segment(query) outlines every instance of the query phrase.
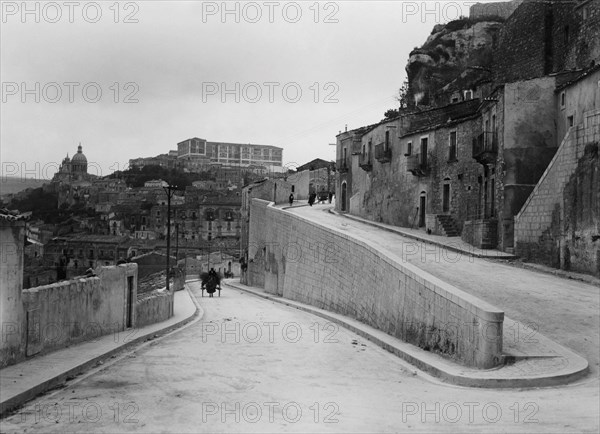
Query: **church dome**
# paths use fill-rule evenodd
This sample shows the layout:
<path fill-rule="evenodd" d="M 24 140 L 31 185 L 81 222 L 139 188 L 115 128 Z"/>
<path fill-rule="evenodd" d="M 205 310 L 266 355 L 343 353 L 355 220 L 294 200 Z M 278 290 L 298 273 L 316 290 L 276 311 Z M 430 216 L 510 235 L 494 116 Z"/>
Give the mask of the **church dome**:
<path fill-rule="evenodd" d="M 87 165 L 87 160 L 86 156 L 82 153 L 82 146 L 80 145 L 79 144 L 77 153 L 72 157 L 71 162 L 73 164 L 83 164 Z"/>

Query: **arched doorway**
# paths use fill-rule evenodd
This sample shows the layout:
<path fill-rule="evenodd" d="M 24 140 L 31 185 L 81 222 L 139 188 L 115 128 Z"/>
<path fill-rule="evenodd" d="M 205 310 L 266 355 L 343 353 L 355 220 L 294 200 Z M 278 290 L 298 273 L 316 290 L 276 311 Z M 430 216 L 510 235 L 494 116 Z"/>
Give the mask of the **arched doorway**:
<path fill-rule="evenodd" d="M 419 228 L 424 227 L 426 223 L 426 192 L 422 191 L 420 195 L 419 202 Z"/>
<path fill-rule="evenodd" d="M 445 213 L 449 213 L 450 209 L 451 187 L 451 182 L 449 178 L 445 178 L 442 188 L 442 212 Z"/>
<path fill-rule="evenodd" d="M 341 187 L 342 192 L 341 193 L 341 211 L 345 211 L 347 210 L 346 203 L 347 188 L 347 184 L 344 182 Z"/>

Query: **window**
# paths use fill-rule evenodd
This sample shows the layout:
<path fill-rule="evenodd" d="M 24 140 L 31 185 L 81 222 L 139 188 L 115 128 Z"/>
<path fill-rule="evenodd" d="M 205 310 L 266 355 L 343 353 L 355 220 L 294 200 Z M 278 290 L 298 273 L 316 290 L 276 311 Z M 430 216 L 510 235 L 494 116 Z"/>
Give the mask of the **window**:
<path fill-rule="evenodd" d="M 412 155 L 412 141 L 408 141 L 410 142 L 407 142 L 407 147 L 406 151 L 405 156 L 409 156 Z"/>
<path fill-rule="evenodd" d="M 560 100 L 560 104 L 561 108 L 565 108 L 566 102 L 566 95 L 564 91 L 561 93 Z"/>
<path fill-rule="evenodd" d="M 231 223 L 229 220 L 227 223 L 227 230 L 230 231 L 231 229 Z"/>
<path fill-rule="evenodd" d="M 453 97 L 451 101 L 451 103 L 455 103 L 459 102 L 459 98 L 457 97 Z"/>
<path fill-rule="evenodd" d="M 423 167 L 427 167 L 428 141 L 428 137 L 423 137 L 422 139 L 421 137 L 420 156 L 420 162 Z"/>
<path fill-rule="evenodd" d="M 391 132 L 387 131 L 385 133 L 385 143 L 384 148 L 385 150 L 389 149 L 389 139 L 390 133 Z"/>
<path fill-rule="evenodd" d="M 569 30 L 570 30 L 568 25 L 564 27 L 564 43 L 567 44 L 569 43 Z"/>
<path fill-rule="evenodd" d="M 574 116 L 568 116 L 567 121 L 567 125 L 568 127 L 572 127 L 574 124 Z"/>
<path fill-rule="evenodd" d="M 211 230 L 212 230 L 213 226 L 213 222 L 211 221 L 209 221 L 208 224 L 208 229 Z"/>
<path fill-rule="evenodd" d="M 449 161 L 456 161 L 457 159 L 457 144 L 456 139 L 457 141 L 457 135 L 456 131 L 454 131 L 450 133 L 449 147 Z"/>
<path fill-rule="evenodd" d="M 472 100 L 473 98 L 473 91 L 471 90 L 467 90 L 465 91 L 464 92 L 464 100 Z"/>
<path fill-rule="evenodd" d="M 291 192 L 294 193 L 295 191 L 295 185 L 292 185 Z"/>

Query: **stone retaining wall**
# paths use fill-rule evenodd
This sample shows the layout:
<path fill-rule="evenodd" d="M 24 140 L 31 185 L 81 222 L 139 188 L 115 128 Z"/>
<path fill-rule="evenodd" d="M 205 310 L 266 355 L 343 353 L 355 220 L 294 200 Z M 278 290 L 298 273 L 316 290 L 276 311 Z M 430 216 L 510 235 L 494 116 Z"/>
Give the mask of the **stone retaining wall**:
<path fill-rule="evenodd" d="M 339 230 L 333 231 L 286 210 L 275 208 L 268 202 L 254 198 L 251 207 L 249 250 L 249 285 L 263 288 L 268 292 L 354 318 L 422 348 L 453 358 L 469 367 L 490 368 L 502 363 L 502 332 L 504 313 L 490 305 L 432 276 L 392 255 L 387 255 Z"/>

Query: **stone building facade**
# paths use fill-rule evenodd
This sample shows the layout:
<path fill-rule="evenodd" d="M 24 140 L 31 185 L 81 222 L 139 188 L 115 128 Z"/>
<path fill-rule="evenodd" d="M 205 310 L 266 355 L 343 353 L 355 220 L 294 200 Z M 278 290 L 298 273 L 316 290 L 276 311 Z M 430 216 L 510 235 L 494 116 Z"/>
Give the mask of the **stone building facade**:
<path fill-rule="evenodd" d="M 474 96 L 467 71 L 439 91 L 448 93 L 433 99 L 444 106 L 431 109 L 417 108 L 393 118 L 337 135 L 338 210 L 373 220 L 406 227 L 420 227 L 432 233 L 453 236 L 461 233 L 463 240 L 482 248 L 497 248 L 509 252 L 515 252 L 515 218 L 534 193 L 567 133 L 573 126 L 584 122 L 593 125 L 588 115 L 597 107 L 598 81 L 595 74 L 599 60 L 600 1 L 555 2 L 524 1 L 501 5 L 508 18 L 495 37 L 491 81 L 483 74 L 471 74 L 481 92 Z M 593 169 L 572 168 L 587 182 L 595 182 Z M 578 213 L 574 221 L 592 228 L 595 217 L 585 217 L 585 224 Z M 471 100 L 447 97 L 470 91 Z M 472 9 L 473 13 L 485 16 L 485 11 Z M 589 215 L 595 215 L 591 201 Z M 565 203 L 564 208 L 580 207 Z"/>
<path fill-rule="evenodd" d="M 558 150 L 540 180 L 515 219 L 515 240 L 517 253 L 524 258 L 537 261 L 551 266 L 594 274 L 600 277 L 600 169 L 598 156 L 600 139 L 600 67 L 556 89 L 555 105 L 559 135 L 562 139 Z"/>

